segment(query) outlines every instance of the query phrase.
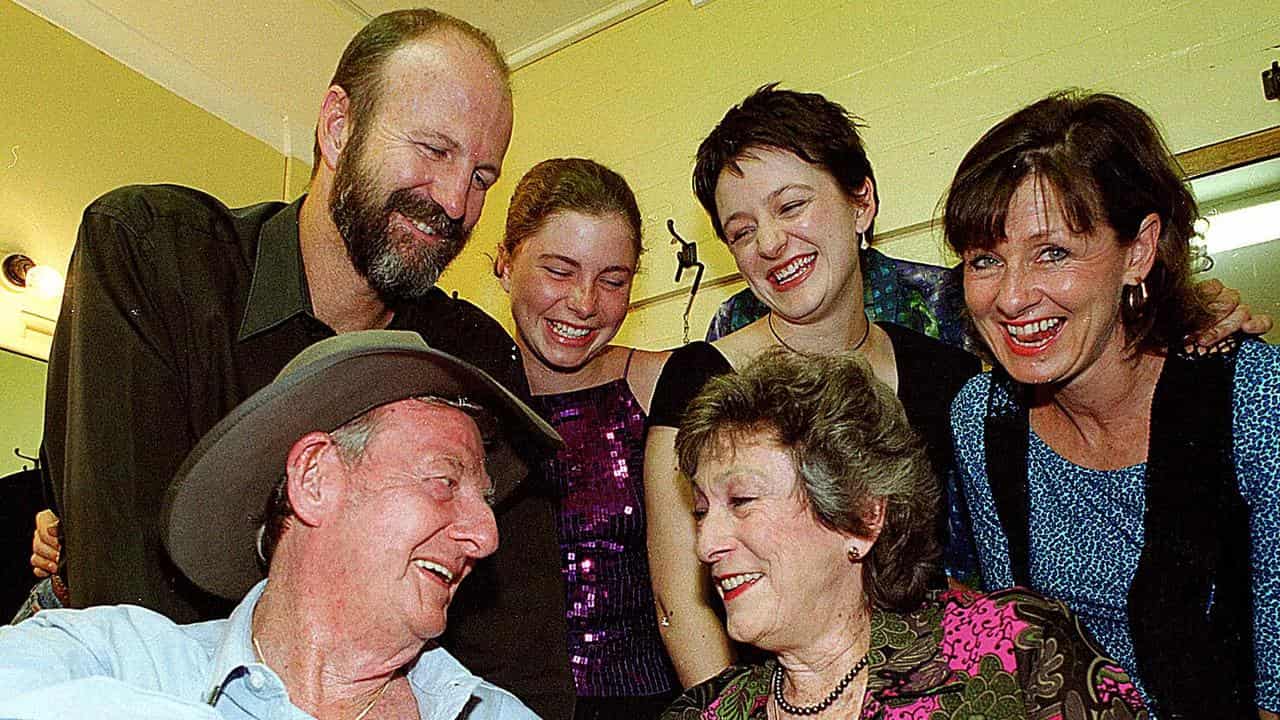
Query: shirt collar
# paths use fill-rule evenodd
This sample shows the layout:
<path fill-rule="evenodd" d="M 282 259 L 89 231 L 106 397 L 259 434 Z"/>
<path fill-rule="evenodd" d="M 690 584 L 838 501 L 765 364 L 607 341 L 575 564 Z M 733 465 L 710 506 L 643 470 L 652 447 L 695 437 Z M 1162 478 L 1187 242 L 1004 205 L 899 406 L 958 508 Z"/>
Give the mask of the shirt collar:
<path fill-rule="evenodd" d="M 470 698 L 480 684 L 480 677 L 473 674 L 445 649 L 433 643 L 429 649 L 422 652 L 408 672 L 408 681 L 422 693 L 431 693 L 438 694 L 444 692 L 442 688 L 463 688 L 463 696 Z"/>
<path fill-rule="evenodd" d="M 237 340 L 243 341 L 256 334 L 272 328 L 299 314 L 311 315 L 313 311 L 301 255 L 299 232 L 299 214 L 305 195 L 281 210 L 263 224 L 260 230 L 249 295 Z"/>
<path fill-rule="evenodd" d="M 214 656 L 210 678 L 212 684 L 206 697 L 211 705 L 227 682 L 244 667 L 257 662 L 252 640 L 252 621 L 254 609 L 265 588 L 267 580 L 265 579 L 255 585 L 233 611 L 223 628 L 223 633 Z"/>
<path fill-rule="evenodd" d="M 430 717 L 453 718 L 458 717 L 482 681 L 443 648 L 433 644 L 417 658 L 407 674 L 407 678 L 414 689 L 424 718 L 428 717 L 425 708 L 432 708 Z M 212 684 L 206 696 L 209 704 L 214 704 L 225 685 L 250 665 L 259 663 L 253 644 L 252 621 L 254 610 L 269 580 L 265 579 L 258 582 L 235 608 L 226 623 L 214 657 L 210 678 Z M 430 701 L 426 706 L 424 700 Z"/>

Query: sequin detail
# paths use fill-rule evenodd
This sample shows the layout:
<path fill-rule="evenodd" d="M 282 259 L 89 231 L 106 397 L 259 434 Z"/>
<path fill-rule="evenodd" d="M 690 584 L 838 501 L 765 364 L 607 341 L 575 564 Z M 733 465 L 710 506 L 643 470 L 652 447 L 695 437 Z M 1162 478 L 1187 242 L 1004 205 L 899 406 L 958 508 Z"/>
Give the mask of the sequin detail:
<path fill-rule="evenodd" d="M 535 407 L 563 437 L 566 447 L 542 465 L 559 498 L 557 526 L 565 585 L 569 656 L 578 696 L 634 696 L 662 694 L 676 688 L 675 675 L 657 629 L 646 548 L 642 466 L 646 417 L 624 378 L 595 387 L 561 394 L 534 397 Z"/>

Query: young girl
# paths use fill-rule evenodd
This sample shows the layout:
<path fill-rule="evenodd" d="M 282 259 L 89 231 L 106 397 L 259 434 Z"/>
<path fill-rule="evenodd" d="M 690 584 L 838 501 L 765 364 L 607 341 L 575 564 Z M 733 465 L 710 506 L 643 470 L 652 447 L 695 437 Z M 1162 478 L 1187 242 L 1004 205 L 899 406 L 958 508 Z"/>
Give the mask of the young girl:
<path fill-rule="evenodd" d="M 576 718 L 655 717 L 680 689 L 658 631 L 646 555 L 642 465 L 645 427 L 654 386 L 667 355 L 609 344 L 626 317 L 641 245 L 641 217 L 633 194 L 622 177 L 592 160 L 555 158 L 538 164 L 518 182 L 494 269 L 510 298 L 516 336 L 535 406 L 563 437 L 567 446 L 541 466 L 558 499 L 557 526 L 565 591 L 569 653 L 577 695 Z"/>

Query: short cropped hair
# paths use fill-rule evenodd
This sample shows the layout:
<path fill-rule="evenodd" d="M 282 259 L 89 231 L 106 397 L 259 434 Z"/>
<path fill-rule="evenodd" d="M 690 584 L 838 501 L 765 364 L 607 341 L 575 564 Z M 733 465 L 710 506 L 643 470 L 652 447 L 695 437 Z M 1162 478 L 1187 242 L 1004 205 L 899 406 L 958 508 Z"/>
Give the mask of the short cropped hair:
<path fill-rule="evenodd" d="M 581 158 L 556 158 L 542 161 L 529 170 L 518 182 L 509 206 L 501 251 L 510 257 L 525 240 L 537 233 L 552 216 L 564 212 L 575 212 L 594 217 L 615 214 L 623 218 L 631 232 L 632 244 L 638 259 L 642 248 L 642 217 L 634 194 L 624 178 L 616 172 L 593 160 Z M 500 274 L 495 261 L 495 275 Z"/>
<path fill-rule="evenodd" d="M 903 407 L 890 389 L 875 379 L 865 361 L 853 353 L 830 356 L 802 355 L 776 349 L 761 355 L 740 372 L 711 379 L 688 408 L 677 433 L 676 448 L 680 470 L 693 479 L 703 458 L 731 451 L 764 434 L 789 452 L 796 471 L 796 482 L 815 520 L 827 528 L 864 537 L 871 535 L 866 520 L 872 502 L 883 499 L 887 507 L 878 539 L 863 563 L 863 584 L 872 607 L 908 611 L 919 606 L 940 569 L 941 549 L 936 531 L 941 491 L 921 440 L 908 424 Z"/>
<path fill-rule="evenodd" d="M 1139 313 L 1121 312 L 1130 349 L 1160 351 L 1182 343 L 1182 337 L 1207 325 L 1210 316 L 1191 284 L 1193 224 L 1198 216 L 1197 204 L 1152 118 L 1131 102 L 1111 94 L 1063 90 L 1025 107 L 992 128 L 963 157 L 944 202 L 944 228 L 948 244 L 959 256 L 974 248 L 987 250 L 1005 237 L 1005 225 L 1011 198 L 1024 179 L 1031 177 L 1053 189 L 1059 197 L 1070 231 L 1087 234 L 1101 222 L 1114 230 L 1122 247 L 1132 244 L 1146 215 L 1157 214 L 1162 224 L 1155 262 L 1145 280 L 1148 300 Z"/>
<path fill-rule="evenodd" d="M 694 192 L 710 219 L 717 236 L 727 242 L 715 199 L 715 191 L 723 169 L 740 175 L 739 161 L 757 149 L 771 149 L 789 152 L 810 164 L 818 166 L 831 175 L 850 198 L 855 198 L 867 179 L 871 179 L 875 189 L 873 195 L 878 203 L 878 187 L 858 129 L 865 124 L 842 106 L 816 93 L 805 93 L 777 88 L 776 82 L 761 87 L 728 112 L 699 146 L 693 176 Z M 871 242 L 874 226 L 873 221 L 865 233 L 867 241 Z"/>
<path fill-rule="evenodd" d="M 349 99 L 350 120 L 356 129 L 363 128 L 369 119 L 374 117 L 384 89 L 384 68 L 388 60 L 397 50 L 413 41 L 447 31 L 452 31 L 471 41 L 486 54 L 505 82 L 509 83 L 510 70 L 495 42 L 487 33 L 458 18 L 432 9 L 419 8 L 393 11 L 378 15 L 356 34 L 345 48 L 329 85 L 342 87 Z M 320 150 L 317 136 L 313 145 L 313 175 L 320 163 Z"/>

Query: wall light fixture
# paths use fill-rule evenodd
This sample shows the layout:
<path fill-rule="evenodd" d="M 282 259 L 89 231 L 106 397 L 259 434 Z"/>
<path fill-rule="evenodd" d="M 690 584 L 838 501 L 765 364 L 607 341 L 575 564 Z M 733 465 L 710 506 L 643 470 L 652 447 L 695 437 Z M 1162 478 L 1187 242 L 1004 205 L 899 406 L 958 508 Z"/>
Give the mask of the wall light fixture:
<path fill-rule="evenodd" d="M 57 297 L 63 290 L 64 280 L 61 274 L 55 269 L 47 265 L 38 265 L 29 256 L 19 253 L 10 253 L 3 258 L 2 271 L 4 283 L 12 289 L 19 291 L 29 289 L 42 299 L 51 299 Z"/>
<path fill-rule="evenodd" d="M 1275 240 L 1280 238 L 1280 199 L 1255 205 L 1219 213 L 1211 213 L 1201 221 L 1197 228 L 1202 232 L 1206 249 L 1210 255 Z"/>

